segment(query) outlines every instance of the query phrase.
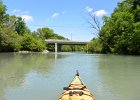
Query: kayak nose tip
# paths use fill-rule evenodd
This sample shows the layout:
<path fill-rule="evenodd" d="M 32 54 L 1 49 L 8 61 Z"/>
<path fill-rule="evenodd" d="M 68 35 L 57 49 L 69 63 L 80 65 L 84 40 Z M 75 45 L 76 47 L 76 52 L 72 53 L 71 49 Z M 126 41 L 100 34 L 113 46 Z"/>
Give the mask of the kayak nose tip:
<path fill-rule="evenodd" d="M 79 73 L 77 69 L 76 72 L 76 76 L 79 76 Z"/>

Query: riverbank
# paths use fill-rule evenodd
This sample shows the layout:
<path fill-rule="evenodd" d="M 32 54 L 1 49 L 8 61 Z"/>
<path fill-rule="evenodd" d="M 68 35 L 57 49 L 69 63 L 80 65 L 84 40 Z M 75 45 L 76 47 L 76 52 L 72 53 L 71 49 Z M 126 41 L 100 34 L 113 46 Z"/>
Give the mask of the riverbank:
<path fill-rule="evenodd" d="M 49 53 L 49 51 L 47 50 L 45 50 L 41 52 L 28 51 L 18 51 L 18 53 Z"/>

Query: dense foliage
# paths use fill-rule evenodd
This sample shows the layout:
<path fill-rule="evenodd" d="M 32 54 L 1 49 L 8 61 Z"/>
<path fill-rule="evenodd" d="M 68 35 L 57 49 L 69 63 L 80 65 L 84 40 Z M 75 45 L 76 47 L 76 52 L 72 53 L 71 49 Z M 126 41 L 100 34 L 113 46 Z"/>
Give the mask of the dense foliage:
<path fill-rule="evenodd" d="M 31 32 L 30 31 L 26 25 L 26 24 L 22 18 L 21 17 L 11 16 L 10 15 L 6 13 L 6 7 L 1 0 L 0 1 L 0 52 L 10 52 L 22 50 L 37 51 L 42 51 L 46 49 L 46 46 L 44 42 L 44 38 L 40 38 L 31 34 L 33 33 Z"/>
<path fill-rule="evenodd" d="M 118 2 L 118 6 L 114 11 L 114 13 L 112 13 L 111 17 L 106 17 L 104 18 L 105 24 L 102 28 L 101 33 L 100 31 L 100 36 L 102 39 L 102 40 L 106 41 L 107 45 L 104 42 L 104 48 L 108 48 L 109 49 L 105 49 L 104 52 L 109 52 L 109 51 L 122 54 L 140 54 L 140 4 L 139 0 L 124 0 L 123 2 L 119 3 Z"/>
<path fill-rule="evenodd" d="M 33 33 L 37 35 L 35 36 L 40 36 L 45 38 L 46 39 L 62 39 L 60 40 L 66 39 L 64 37 L 59 35 L 55 33 L 54 32 L 52 29 L 48 28 L 44 28 L 46 27 L 37 29 L 37 32 Z"/>
<path fill-rule="evenodd" d="M 101 53 L 103 44 L 102 44 L 100 39 L 98 38 L 95 39 L 95 38 L 91 40 L 88 44 L 88 52 L 91 53 Z"/>
<path fill-rule="evenodd" d="M 85 45 L 64 45 L 61 47 L 61 51 L 64 52 L 69 52 L 67 51 L 73 52 L 77 51 L 77 52 L 81 51 L 79 52 L 87 52 L 87 49 Z"/>
<path fill-rule="evenodd" d="M 20 50 L 21 44 L 20 46 L 21 38 L 16 32 L 17 31 L 15 31 L 10 27 L 3 27 L 1 31 L 0 29 L 0 51 L 8 52 L 12 51 L 16 51 Z"/>
<path fill-rule="evenodd" d="M 118 3 L 118 5 L 115 9 L 113 13 L 112 13 L 110 17 L 104 17 L 104 24 L 102 27 L 100 32 L 99 33 L 99 37 L 90 43 L 93 43 L 92 46 L 97 46 L 95 45 L 100 43 L 103 45 L 99 45 L 99 51 L 105 53 L 111 53 L 128 54 L 140 54 L 140 0 L 125 0 L 120 3 Z M 97 49 L 97 47 L 89 47 L 94 51 L 96 51 L 95 48 Z M 99 43 L 98 42 L 97 43 L 98 39 L 100 39 Z"/>

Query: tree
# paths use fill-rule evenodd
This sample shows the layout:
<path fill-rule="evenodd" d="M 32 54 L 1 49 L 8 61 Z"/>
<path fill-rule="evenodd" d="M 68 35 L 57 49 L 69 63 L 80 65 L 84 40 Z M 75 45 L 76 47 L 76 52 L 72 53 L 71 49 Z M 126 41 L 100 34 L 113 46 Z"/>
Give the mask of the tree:
<path fill-rule="evenodd" d="M 101 53 L 102 51 L 102 45 L 104 44 L 102 44 L 100 39 L 99 38 L 95 38 L 97 39 L 94 39 L 88 43 L 88 49 L 89 47 L 88 51 L 92 53 Z"/>
<path fill-rule="evenodd" d="M 14 28 L 9 27 L 5 27 L 1 30 L 0 31 L 0 52 L 8 52 L 19 51 L 21 47 L 20 42 L 21 44 L 21 37 L 17 35 L 19 34 L 15 33 L 17 32 L 12 29 Z"/>
<path fill-rule="evenodd" d="M 102 38 L 102 40 L 106 41 L 109 46 L 111 52 L 123 54 L 140 54 L 140 48 L 139 50 L 140 44 L 140 26 L 139 28 L 140 19 L 139 15 L 140 13 L 140 9 L 139 4 L 135 4 L 137 5 L 137 8 L 135 9 L 133 9 L 133 5 L 136 0 L 126 0 L 118 4 L 118 6 L 111 15 L 110 17 L 105 17 L 104 20 L 105 24 L 103 25 L 101 30 L 100 33 L 100 38 Z M 105 52 L 108 50 L 104 48 L 108 48 L 108 46 L 103 43 L 103 50 Z"/>
<path fill-rule="evenodd" d="M 99 20 L 95 15 L 93 12 L 91 12 L 89 13 L 90 19 L 86 19 L 89 24 L 91 28 L 92 28 L 97 32 L 92 33 L 97 37 L 99 37 L 99 33 L 101 29 L 100 21 Z"/>
<path fill-rule="evenodd" d="M 36 32 L 37 36 L 45 37 L 43 38 L 47 39 L 66 39 L 64 37 L 59 35 L 55 33 L 54 32 L 52 29 L 48 28 L 40 28 L 38 29 L 37 30 L 37 34 Z"/>
<path fill-rule="evenodd" d="M 137 9 L 138 6 L 140 6 L 140 0 L 131 0 L 132 2 L 133 7 L 132 5 L 133 10 Z"/>
<path fill-rule="evenodd" d="M 30 33 L 30 32 L 26 25 L 24 21 L 21 17 L 17 17 L 15 24 L 15 29 L 19 35 L 22 35 L 26 33 Z"/>
<path fill-rule="evenodd" d="M 97 38 L 97 41 L 96 40 L 95 38 L 95 40 L 90 42 L 90 50 L 91 52 L 95 51 L 93 52 L 99 52 L 99 51 L 104 53 L 108 53 L 111 52 L 110 47 L 106 39 L 104 37 L 104 39 L 100 36 L 101 28 L 101 23 L 94 13 L 95 12 L 90 12 L 89 15 L 91 19 L 92 20 L 88 20 L 86 21 L 90 24 L 91 28 L 92 28 L 96 31 L 93 33 L 96 37 Z M 102 44 L 102 46 L 102 47 L 101 46 L 101 45 L 98 45 L 99 47 L 96 46 L 97 49 L 95 49 L 95 47 L 92 48 L 91 45 L 93 45 L 93 47 L 97 42 L 98 40 L 98 42 L 101 42 L 98 44 Z M 103 18 L 106 19 L 108 18 L 104 16 Z M 98 49 L 100 48 L 104 48 L 101 50 L 100 50 Z M 102 40 L 100 41 L 98 39 Z M 102 42 L 104 43 L 100 43 Z"/>
<path fill-rule="evenodd" d="M 1 28 L 3 23 L 4 23 L 6 12 L 6 7 L 3 3 L 2 0 L 0 0 L 0 28 Z"/>
<path fill-rule="evenodd" d="M 0 52 L 10 52 L 22 50 L 37 51 L 42 51 L 46 49 L 46 45 L 44 41 L 45 41 L 44 38 L 35 36 L 36 35 L 32 34 L 26 25 L 25 21 L 20 17 L 12 16 L 10 16 L 10 15 L 6 13 L 6 7 L 2 2 L 1 0 L 0 1 Z"/>
<path fill-rule="evenodd" d="M 23 39 L 21 44 L 22 46 L 21 50 L 33 51 L 37 51 L 36 52 L 45 50 L 46 48 L 46 47 L 44 42 L 45 41 L 40 38 L 32 36 L 34 35 L 28 34 L 24 34 Z"/>

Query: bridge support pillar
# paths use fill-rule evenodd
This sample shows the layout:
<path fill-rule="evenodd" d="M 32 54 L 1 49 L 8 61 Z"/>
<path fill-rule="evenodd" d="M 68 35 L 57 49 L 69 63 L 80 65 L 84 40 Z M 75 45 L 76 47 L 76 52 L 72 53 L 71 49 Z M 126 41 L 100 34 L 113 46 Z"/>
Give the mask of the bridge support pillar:
<path fill-rule="evenodd" d="M 63 46 L 57 43 L 55 43 L 55 51 L 56 53 L 60 51 L 61 51 L 61 46 Z"/>
<path fill-rule="evenodd" d="M 58 49 L 58 45 L 59 44 L 55 43 L 55 53 L 57 53 Z"/>

